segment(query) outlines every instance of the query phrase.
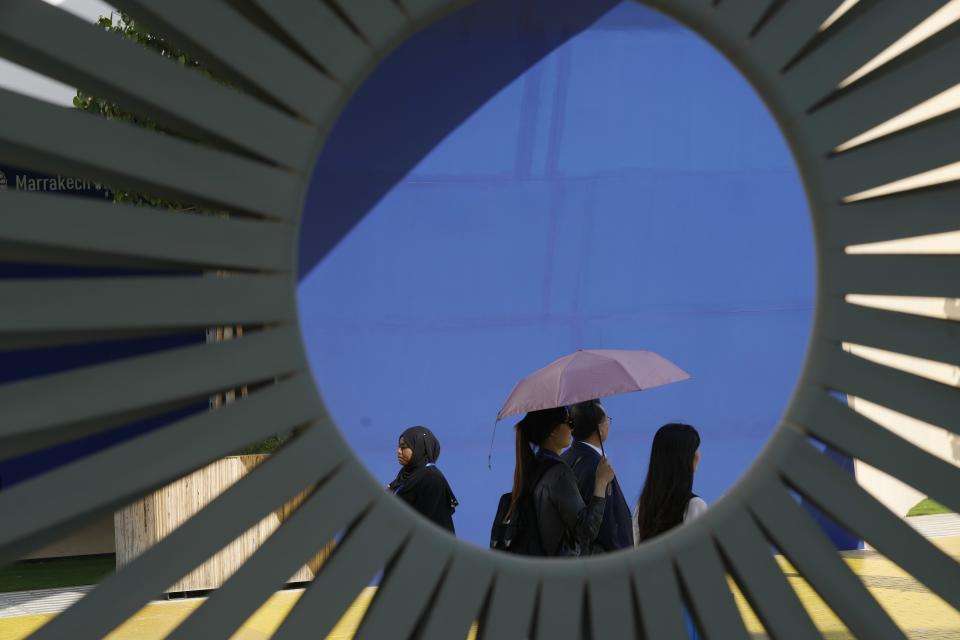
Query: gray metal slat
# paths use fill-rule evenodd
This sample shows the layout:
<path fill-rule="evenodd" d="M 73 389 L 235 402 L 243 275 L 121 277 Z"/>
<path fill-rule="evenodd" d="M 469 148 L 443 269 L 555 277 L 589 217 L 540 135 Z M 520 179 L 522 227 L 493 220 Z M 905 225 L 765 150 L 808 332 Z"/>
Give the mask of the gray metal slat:
<path fill-rule="evenodd" d="M 341 81 L 345 82 L 361 75 L 366 65 L 371 62 L 374 52 L 325 3 L 315 0 L 252 0 L 263 11 L 268 14 L 279 27 L 309 55 L 311 59 Z"/>
<path fill-rule="evenodd" d="M 113 426 L 116 422 L 139 411 L 180 402 L 193 402 L 221 390 L 306 370 L 298 331 L 290 326 L 245 335 L 240 338 L 220 343 L 184 347 L 8 384 L 0 385 L 0 459 L 48 446 Z"/>
<path fill-rule="evenodd" d="M 831 37 L 791 68 L 778 88 L 784 100 L 805 109 L 835 91 L 841 82 L 945 4 L 949 0 L 915 0 L 905 3 L 900 0 L 880 0 L 861 12 L 853 19 L 842 23 L 831 29 Z"/>
<path fill-rule="evenodd" d="M 894 198 L 879 198 L 844 204 L 834 203 L 826 206 L 818 220 L 823 229 L 820 240 L 824 246 L 839 248 L 851 245 L 892 240 L 915 236 L 960 230 L 960 223 L 955 212 L 960 203 L 960 186 L 948 186 L 936 189 L 905 192 Z"/>
<path fill-rule="evenodd" d="M 960 161 L 960 151 L 954 145 L 943 142 L 960 138 L 960 113 L 955 112 L 832 156 L 820 166 L 818 180 L 828 198 L 837 200 L 951 164 Z"/>
<path fill-rule="evenodd" d="M 920 448 L 857 412 L 850 406 L 831 397 L 823 390 L 804 386 L 797 393 L 806 400 L 796 403 L 797 408 L 791 416 L 791 421 L 813 437 L 850 456 L 860 460 L 895 477 L 960 513 L 960 469 Z"/>
<path fill-rule="evenodd" d="M 237 324 L 250 325 L 289 323 L 296 319 L 290 275 L 234 275 L 221 277 L 205 275 L 201 276 L 160 276 L 105 278 L 75 278 L 59 280 L 13 279 L 0 280 L 0 307 L 5 311 L 0 317 L 0 346 L 12 335 L 54 332 L 154 329 L 202 329 L 212 326 Z"/>
<path fill-rule="evenodd" d="M 933 318 L 866 307 L 832 299 L 821 304 L 830 309 L 821 323 L 821 333 L 829 340 L 848 342 L 917 357 L 960 365 L 960 323 L 950 320 Z"/>
<path fill-rule="evenodd" d="M 22 167 L 104 182 L 116 188 L 122 188 L 201 206 L 291 221 L 300 214 L 298 200 L 302 177 L 294 173 L 266 166 L 261 163 L 189 142 L 127 123 L 109 120 L 75 110 L 56 106 L 5 90 L 0 90 L 0 109 L 5 116 L 0 122 L 0 159 Z"/>
<path fill-rule="evenodd" d="M 835 147 L 879 125 L 955 85 L 960 78 L 950 71 L 954 68 L 953 62 L 960 57 L 960 24 L 948 28 L 931 38 L 929 42 L 899 56 L 895 65 L 886 65 L 845 90 L 809 115 L 804 125 L 804 144 L 826 155 Z"/>
<path fill-rule="evenodd" d="M 593 638 L 613 638 L 636 637 L 640 634 L 640 621 L 636 619 L 629 567 L 622 562 L 622 558 L 600 564 L 599 558 L 590 558 L 590 562 L 585 568 L 587 579 L 586 589 L 587 595 L 589 628 Z"/>
<path fill-rule="evenodd" d="M 111 512 L 157 488 L 169 483 L 216 459 L 273 434 L 301 426 L 323 414 L 310 374 L 302 374 L 252 393 L 215 411 L 204 412 L 113 446 L 0 491 L 0 511 L 17 513 L 17 517 L 6 522 L 0 532 L 0 566 L 23 556 L 46 543 L 53 542 L 87 517 Z M 49 501 L 49 495 L 58 495 L 58 501 Z M 124 482 L 111 482 L 117 478 L 124 478 Z M 190 447 L 181 446 L 188 440 Z"/>
<path fill-rule="evenodd" d="M 397 498 L 384 493 L 361 520 L 348 530 L 338 542 L 336 549 L 273 636 L 277 640 L 292 640 L 307 637 L 326 637 L 353 602 L 362 592 L 376 572 L 383 567 L 404 543 L 413 528 L 409 518 L 397 518 L 401 505 L 392 503 Z"/>
<path fill-rule="evenodd" d="M 736 638 L 746 640 L 750 637 L 737 607 L 726 579 L 726 570 L 712 539 L 707 535 L 702 535 L 698 540 L 674 547 L 674 555 L 676 564 L 690 601 L 690 607 L 703 634 L 710 640 L 732 640 Z"/>
<path fill-rule="evenodd" d="M 181 49 L 189 53 L 218 76 L 259 91 L 263 96 L 274 100 L 309 121 L 322 126 L 335 105 L 342 99 L 342 89 L 329 78 L 221 0 L 212 0 L 206 3 L 203 11 L 196 11 L 194 3 L 189 0 L 116 0 L 114 4 Z"/>
<path fill-rule="evenodd" d="M 724 0 L 714 10 L 711 20 L 719 30 L 726 34 L 732 39 L 745 41 L 763 17 L 775 4 L 775 0 Z"/>
<path fill-rule="evenodd" d="M 959 389 L 886 366 L 880 365 L 845 352 L 837 345 L 829 355 L 820 361 L 818 369 L 810 374 L 817 383 L 834 390 L 859 397 L 956 433 L 960 433 L 960 416 L 955 409 L 960 393 Z"/>
<path fill-rule="evenodd" d="M 297 169 L 304 167 L 312 158 L 312 147 L 316 132 L 312 127 L 234 89 L 230 88 L 128 40 L 45 3 L 28 0 L 9 0 L 5 2 L 4 19 L 0 24 L 0 56 L 108 100 L 157 122 L 160 126 L 192 137 L 226 144 L 278 164 Z"/>
<path fill-rule="evenodd" d="M 770 539 L 856 636 L 866 638 L 901 638 L 906 637 L 843 561 L 828 538 L 805 511 L 790 496 L 784 488 L 771 483 L 747 498 L 754 514 Z"/>
<path fill-rule="evenodd" d="M 250 558 L 218 589 L 167 637 L 173 639 L 208 638 L 228 638 L 275 592 L 328 541 L 354 521 L 377 495 L 371 492 L 366 500 L 342 500 L 341 496 L 357 486 L 372 485 L 359 463 L 349 463 L 334 472 L 267 538 Z"/>
<path fill-rule="evenodd" d="M 453 558 L 434 601 L 430 607 L 422 628 L 418 631 L 420 640 L 446 640 L 451 637 L 466 638 L 473 622 L 479 618 L 486 598 L 490 590 L 494 575 L 494 564 L 484 551 L 457 544 Z"/>
<path fill-rule="evenodd" d="M 585 589 L 585 573 L 581 562 L 574 565 L 569 559 L 565 566 L 544 567 L 537 602 L 534 640 L 579 640 L 584 633 L 585 621 L 584 615 L 586 606 Z"/>
<path fill-rule="evenodd" d="M 89 199 L 9 190 L 0 192 L 0 239 L 19 244 L 32 252 L 64 252 L 68 257 L 63 261 L 69 264 L 71 256 L 82 254 L 105 256 L 98 264 L 111 265 L 119 258 L 129 265 L 143 264 L 192 268 L 218 268 L 234 270 L 291 271 L 295 236 L 293 226 L 285 223 L 206 215 L 195 215 Z"/>
<path fill-rule="evenodd" d="M 487 609 L 479 622 L 478 640 L 527 640 L 532 624 L 534 608 L 537 601 L 540 579 L 531 563 L 518 558 L 516 564 L 503 562 L 498 565 Z"/>
<path fill-rule="evenodd" d="M 275 453 L 162 540 L 139 556 L 120 571 L 108 577 L 76 604 L 40 628 L 32 637 L 41 640 L 103 637 L 171 584 L 213 555 L 276 508 L 293 498 L 308 485 L 321 479 L 348 455 L 343 448 L 330 446 L 323 428 L 312 428 L 303 433 L 297 441 Z"/>
<path fill-rule="evenodd" d="M 832 518 L 864 539 L 887 558 L 912 575 L 956 609 L 960 609 L 960 564 L 922 536 L 865 490 L 846 472 L 818 452 L 796 431 L 789 429 L 784 431 L 784 437 L 793 443 L 791 455 L 783 458 L 778 464 L 786 479 L 799 492 Z"/>
<path fill-rule="evenodd" d="M 821 638 L 820 633 L 805 610 L 774 558 L 769 545 L 750 513 L 735 517 L 726 517 L 713 526 L 717 542 L 737 583 L 767 631 L 778 640 L 815 640 Z"/>
<path fill-rule="evenodd" d="M 361 2 L 356 2 L 349 0 L 328 0 L 339 8 L 372 46 L 379 50 L 386 48 L 399 38 L 408 27 L 408 20 L 399 6 L 390 0 L 365 0 Z"/>
<path fill-rule="evenodd" d="M 840 5 L 840 0 L 786 0 L 756 34 L 747 51 L 755 65 L 763 72 L 772 76 L 778 76 L 785 65 L 789 62 L 818 34 L 819 28 Z"/>
<path fill-rule="evenodd" d="M 405 638 L 413 635 L 419 622 L 429 610 L 434 591 L 442 582 L 444 572 L 452 556 L 455 538 L 435 530 L 421 530 L 414 532 L 412 537 L 404 546 L 398 557 L 384 572 L 374 598 L 364 615 L 355 636 L 356 640 L 374 639 L 389 637 Z"/>
<path fill-rule="evenodd" d="M 895 255 L 873 254 L 846 254 L 835 251 L 824 256 L 822 262 L 829 276 L 823 279 L 823 285 L 829 293 L 842 295 L 850 293 L 885 295 L 960 297 L 960 255 Z"/>
<path fill-rule="evenodd" d="M 649 555 L 644 562 L 635 564 L 633 568 L 634 588 L 645 638 L 649 640 L 664 638 L 686 638 L 688 634 L 684 616 L 684 602 L 681 594 L 677 575 L 671 562 L 668 549 L 662 540 L 645 543 L 652 545 L 662 545 L 660 553 L 652 548 L 648 551 Z"/>

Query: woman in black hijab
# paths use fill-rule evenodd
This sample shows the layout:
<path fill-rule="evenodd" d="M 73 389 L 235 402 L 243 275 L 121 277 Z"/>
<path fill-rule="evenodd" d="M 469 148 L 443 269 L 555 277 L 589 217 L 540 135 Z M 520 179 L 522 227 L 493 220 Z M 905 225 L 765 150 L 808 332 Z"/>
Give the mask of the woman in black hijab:
<path fill-rule="evenodd" d="M 424 426 L 415 426 L 404 431 L 399 438 L 397 453 L 397 459 L 402 468 L 394 480 L 388 485 L 389 489 L 429 520 L 453 533 L 454 529 L 452 517 L 458 502 L 444 476 L 435 465 L 440 453 L 440 444 L 432 432 Z"/>

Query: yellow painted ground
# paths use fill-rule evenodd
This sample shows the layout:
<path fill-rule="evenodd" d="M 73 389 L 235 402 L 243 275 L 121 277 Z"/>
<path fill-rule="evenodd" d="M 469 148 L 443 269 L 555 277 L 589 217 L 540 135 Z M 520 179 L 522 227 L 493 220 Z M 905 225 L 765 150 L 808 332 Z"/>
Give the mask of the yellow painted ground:
<path fill-rule="evenodd" d="M 867 585 L 868 589 L 909 637 L 917 639 L 960 640 L 960 613 L 937 596 L 930 593 L 897 566 L 877 554 L 846 553 L 845 560 Z M 108 640 L 150 640 L 163 638 L 190 614 L 203 600 L 188 600 L 151 603 L 108 636 Z M 777 558 L 793 587 L 819 629 L 829 640 L 844 640 L 854 638 L 843 624 L 786 560 Z M 233 640 L 259 640 L 270 637 L 300 597 L 302 591 L 283 591 L 274 595 L 246 621 L 242 628 L 233 636 Z M 373 596 L 374 589 L 368 588 L 360 595 L 329 636 L 327 640 L 346 640 L 352 637 Z M 19 640 L 26 637 L 56 614 L 0 619 L 0 640 Z M 764 629 L 738 589 L 730 583 L 751 634 L 762 636 Z M 933 539 L 935 543 L 960 562 L 960 537 Z M 471 640 L 475 633 L 471 630 Z"/>

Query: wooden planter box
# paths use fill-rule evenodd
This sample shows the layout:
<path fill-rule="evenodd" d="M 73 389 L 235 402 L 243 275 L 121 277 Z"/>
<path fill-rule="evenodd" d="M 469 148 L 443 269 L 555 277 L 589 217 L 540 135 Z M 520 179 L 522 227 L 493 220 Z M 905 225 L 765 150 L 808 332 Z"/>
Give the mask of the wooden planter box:
<path fill-rule="evenodd" d="M 269 454 L 226 457 L 185 477 L 122 509 L 115 514 L 115 540 L 117 569 L 121 568 L 171 532 L 265 459 Z M 267 516 L 199 567 L 166 589 L 167 593 L 208 590 L 218 588 L 240 567 L 298 506 L 306 496 L 306 491 L 278 510 Z M 332 542 L 289 578 L 289 582 L 311 581 L 333 549 Z"/>

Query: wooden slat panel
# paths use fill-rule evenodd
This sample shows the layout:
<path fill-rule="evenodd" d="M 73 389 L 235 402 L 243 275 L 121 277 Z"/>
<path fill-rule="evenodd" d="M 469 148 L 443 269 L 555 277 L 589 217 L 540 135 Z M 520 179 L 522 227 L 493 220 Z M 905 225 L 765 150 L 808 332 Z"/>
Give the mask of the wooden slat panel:
<path fill-rule="evenodd" d="M 430 605 L 424 624 L 418 631 L 421 640 L 446 640 L 450 638 L 466 638 L 473 622 L 479 617 L 492 583 L 494 572 L 494 562 L 485 552 L 462 545 L 457 545 L 454 550 L 454 556 L 434 601 Z"/>
<path fill-rule="evenodd" d="M 757 34 L 748 52 L 752 57 L 752 61 L 768 74 L 778 74 L 789 61 L 810 41 L 817 35 L 819 27 L 834 11 L 840 5 L 840 0 L 787 0 L 763 26 Z"/>
<path fill-rule="evenodd" d="M 80 278 L 61 280 L 0 280 L 0 307 L 5 310 L 0 319 L 0 346 L 8 334 L 136 329 L 201 329 L 211 326 L 238 324 L 251 325 L 292 322 L 296 315 L 291 293 L 292 287 L 289 275 L 240 275 L 223 277 L 205 276 L 97 278 Z"/>
<path fill-rule="evenodd" d="M 504 563 L 498 568 L 487 611 L 479 623 L 479 640 L 498 640 L 508 638 L 527 638 L 531 628 L 535 605 L 537 601 L 540 578 L 531 568 L 529 564 L 511 566 Z"/>
<path fill-rule="evenodd" d="M 676 574 L 669 558 L 667 547 L 662 553 L 641 564 L 636 565 L 633 570 L 634 586 L 639 607 L 641 621 L 646 639 L 671 638 L 687 638 L 687 629 L 684 618 L 683 603 Z"/>
<path fill-rule="evenodd" d="M 858 638 L 906 638 L 900 630 L 841 559 L 831 542 L 810 517 L 790 496 L 784 488 L 771 484 L 749 497 L 751 508 L 770 538 L 810 584 Z"/>
<path fill-rule="evenodd" d="M 138 558 L 124 570 L 110 576 L 67 611 L 58 615 L 32 636 L 41 640 L 65 637 L 103 637 L 185 573 L 200 564 L 281 504 L 291 499 L 310 484 L 324 477 L 342 460 L 343 449 L 325 445 L 325 430 L 313 428 L 301 435 L 295 446 L 285 447 L 230 488 L 200 512 Z"/>
<path fill-rule="evenodd" d="M 676 563 L 690 599 L 690 604 L 699 627 L 709 640 L 724 640 L 737 638 L 746 640 L 750 637 L 743 622 L 726 579 L 726 571 L 711 537 L 704 535 L 697 542 L 685 544 L 675 548 Z"/>
<path fill-rule="evenodd" d="M 292 225 L 274 222 L 245 220 L 205 215 L 192 215 L 81 198 L 32 193 L 21 193 L 11 190 L 0 192 L 0 238 L 23 245 L 35 253 L 42 247 L 50 251 L 79 252 L 107 256 L 99 263 L 111 265 L 110 256 L 126 258 L 125 265 L 136 264 L 228 269 L 290 271 L 295 238 Z"/>
<path fill-rule="evenodd" d="M 257 91 L 310 121 L 319 124 L 341 97 L 341 90 L 333 81 L 239 14 L 225 2 L 208 3 L 202 11 L 196 11 L 191 0 L 116 0 L 115 5 L 194 56 L 217 75 Z"/>
<path fill-rule="evenodd" d="M 863 538 L 887 558 L 908 572 L 955 608 L 960 609 L 960 564 L 923 537 L 901 518 L 889 510 L 859 485 L 853 477 L 818 452 L 797 432 L 788 429 L 784 435 L 795 442 L 791 454 L 780 461 L 779 465 L 787 480 L 800 492 L 836 521 Z"/>
<path fill-rule="evenodd" d="M 951 71 L 955 60 L 960 59 L 960 23 L 932 37 L 930 41 L 900 56 L 896 64 L 883 67 L 813 112 L 808 119 L 805 129 L 805 143 L 825 154 L 838 145 L 893 118 L 919 103 L 948 89 L 957 83 L 958 79 Z"/>
<path fill-rule="evenodd" d="M 297 330 L 289 326 L 246 335 L 242 338 L 221 343 L 186 347 L 0 386 L 0 457 L 10 457 L 112 426 L 110 418 L 134 413 L 141 409 L 205 397 L 220 390 L 296 372 L 306 368 Z M 47 402 L 37 403 L 36 398 L 44 398 Z"/>
<path fill-rule="evenodd" d="M 954 140 L 960 138 L 960 114 L 955 113 L 928 122 L 921 126 L 913 127 L 831 157 L 823 166 L 819 178 L 829 198 L 838 199 L 948 165 L 960 160 L 960 150 L 950 144 L 944 144 L 944 140 Z"/>
<path fill-rule="evenodd" d="M 960 297 L 960 256 L 946 255 L 888 255 L 866 254 L 852 255 L 835 253 L 824 257 L 825 268 L 829 270 L 829 277 L 821 279 L 829 293 L 842 294 L 852 293 L 867 294 L 946 297 Z"/>
<path fill-rule="evenodd" d="M 958 230 L 960 226 L 956 211 L 960 201 L 960 186 L 946 186 L 935 189 L 915 191 L 898 194 L 896 198 L 880 198 L 845 204 L 834 204 L 825 209 L 818 222 L 824 230 L 819 241 L 830 247 L 842 248 L 848 245 L 883 241 Z"/>
<path fill-rule="evenodd" d="M 5 2 L 4 19 L 0 24 L 0 54 L 15 62 L 109 100 L 156 122 L 164 128 L 200 139 L 220 142 L 284 166 L 300 169 L 310 161 L 316 131 L 311 127 L 238 91 L 162 57 L 137 44 L 44 3 L 27 0 Z"/>
<path fill-rule="evenodd" d="M 353 2 L 349 0 L 329 0 L 340 9 L 373 47 L 380 49 L 387 47 L 408 28 L 407 18 L 395 3 L 390 0 L 366 0 L 362 2 Z"/>
<path fill-rule="evenodd" d="M 56 106 L 4 90 L 0 90 L 0 109 L 6 116 L 0 120 L 0 160 L 22 167 L 105 182 L 113 186 L 198 205 L 273 218 L 292 220 L 300 213 L 298 203 L 301 179 L 297 174 L 265 166 L 261 163 L 204 147 L 131 124 L 108 120 L 74 110 Z"/>
<path fill-rule="evenodd" d="M 273 19 L 276 24 L 308 54 L 315 63 L 321 66 L 342 83 L 346 83 L 359 76 L 374 54 L 368 45 L 362 40 L 325 3 L 314 0 L 253 0 L 259 8 Z"/>
<path fill-rule="evenodd" d="M 443 575 L 452 555 L 455 539 L 434 530 L 428 531 L 420 530 L 414 532 L 412 539 L 405 545 L 398 558 L 385 571 L 373 600 L 366 612 L 355 635 L 356 640 L 374 639 L 390 637 L 404 638 L 413 635 L 420 619 L 424 617 L 431 605 L 431 598 L 442 581 Z M 407 518 L 416 517 L 412 514 L 405 514 Z"/>
<path fill-rule="evenodd" d="M 960 469 L 946 461 L 938 458 L 856 412 L 853 408 L 830 397 L 826 391 L 805 387 L 801 391 L 805 400 L 796 402 L 792 418 L 801 429 L 837 450 L 862 461 L 895 477 L 960 513 Z"/>
<path fill-rule="evenodd" d="M 824 337 L 831 340 L 853 343 L 922 358 L 960 365 L 960 322 L 865 307 L 836 300 L 830 300 L 822 304 L 829 305 L 829 313 L 824 314 L 820 329 Z"/>
<path fill-rule="evenodd" d="M 831 37 L 805 57 L 786 74 L 779 90 L 785 100 L 807 109 L 834 91 L 843 80 L 883 51 L 920 22 L 945 4 L 948 0 L 915 0 L 905 3 L 900 0 L 879 0 L 852 20 L 843 22 L 831 30 Z M 837 140 L 835 145 L 844 141 Z"/>
<path fill-rule="evenodd" d="M 216 411 L 205 412 L 116 445 L 4 490 L 0 495 L 0 509 L 16 512 L 18 517 L 7 522 L 0 531 L 0 564 L 5 564 L 56 538 L 59 532 L 68 530 L 87 515 L 107 513 L 218 458 L 271 435 L 303 425 L 320 414 L 315 388 L 309 374 L 303 374 L 273 386 L 256 391 Z M 48 495 L 58 495 L 55 503 L 47 499 Z M 125 478 L 122 483 L 103 480 Z M 181 446 L 184 441 L 190 441 L 190 447 Z"/>
<path fill-rule="evenodd" d="M 718 543 L 738 584 L 766 629 L 775 638 L 793 640 L 814 640 L 822 637 L 800 602 L 774 558 L 769 546 L 750 514 L 725 518 L 714 526 Z"/>
<path fill-rule="evenodd" d="M 371 492 L 369 500 L 341 500 L 340 496 L 359 484 L 368 485 L 372 484 L 358 464 L 354 463 L 334 473 L 290 517 L 288 521 L 265 540 L 260 548 L 238 570 L 167 638 L 228 638 L 255 611 L 312 555 L 339 531 L 353 522 L 375 496 Z"/>
<path fill-rule="evenodd" d="M 339 541 L 336 549 L 319 574 L 302 596 L 274 635 L 275 640 L 289 640 L 307 637 L 326 637 L 378 570 L 384 566 L 400 547 L 412 529 L 410 518 L 397 518 L 399 505 L 388 502 L 397 499 L 385 493 L 364 517 Z"/>
<path fill-rule="evenodd" d="M 949 386 L 888 367 L 874 363 L 842 351 L 838 346 L 822 364 L 821 370 L 810 373 L 819 384 L 835 390 L 862 398 L 951 431 L 960 434 L 960 416 L 954 408 L 960 391 Z"/>

